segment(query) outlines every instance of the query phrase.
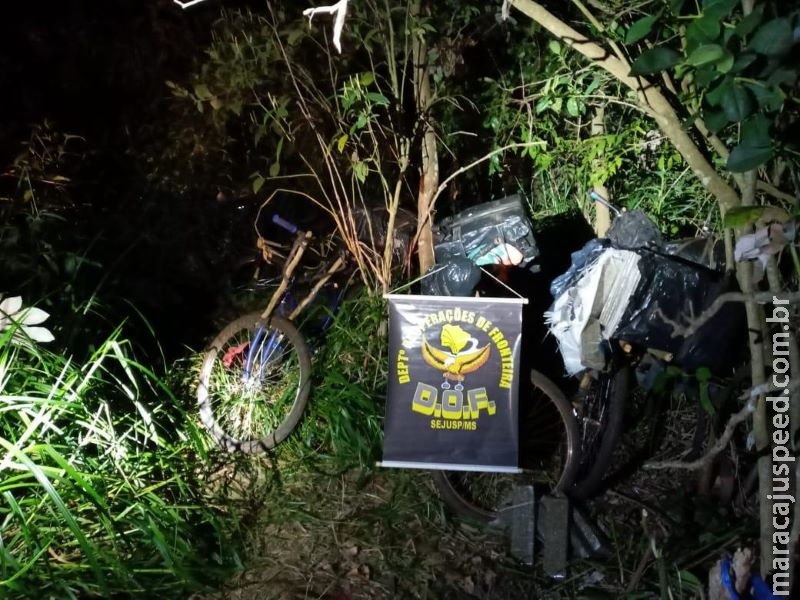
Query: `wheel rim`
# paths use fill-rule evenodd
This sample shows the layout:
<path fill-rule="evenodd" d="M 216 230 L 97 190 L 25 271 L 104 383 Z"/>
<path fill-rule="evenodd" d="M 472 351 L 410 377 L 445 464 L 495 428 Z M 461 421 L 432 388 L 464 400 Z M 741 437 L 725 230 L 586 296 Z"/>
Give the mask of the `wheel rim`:
<path fill-rule="evenodd" d="M 567 466 L 571 459 L 572 447 L 567 424 L 558 408 L 545 391 L 537 386 L 533 386 L 528 396 L 531 400 L 521 406 L 522 414 L 520 434 L 520 466 L 525 469 L 529 478 L 534 482 L 544 484 L 555 491 L 562 491 L 568 483 L 566 479 L 569 475 Z"/>
<path fill-rule="evenodd" d="M 208 352 L 201 381 L 205 388 L 205 397 L 201 405 L 211 423 L 205 422 L 219 440 L 229 445 L 270 438 L 288 418 L 300 394 L 302 385 L 300 357 L 296 348 L 284 333 L 276 328 L 265 328 L 262 335 L 256 335 L 256 322 L 248 326 L 242 325 L 222 342 Z M 250 362 L 250 370 L 245 369 Z"/>
<path fill-rule="evenodd" d="M 515 485 L 532 484 L 543 487 L 555 492 L 561 492 L 572 483 L 575 438 L 574 421 L 571 416 L 562 413 L 567 403 L 557 388 L 540 374 L 535 374 L 531 387 L 520 395 L 520 467 L 526 471 L 520 474 L 511 474 L 445 471 L 439 483 L 448 487 L 457 496 L 461 511 L 471 517 L 485 521 L 492 521 L 506 508 L 512 504 L 512 493 Z M 551 393 L 559 394 L 561 402 L 552 397 Z"/>

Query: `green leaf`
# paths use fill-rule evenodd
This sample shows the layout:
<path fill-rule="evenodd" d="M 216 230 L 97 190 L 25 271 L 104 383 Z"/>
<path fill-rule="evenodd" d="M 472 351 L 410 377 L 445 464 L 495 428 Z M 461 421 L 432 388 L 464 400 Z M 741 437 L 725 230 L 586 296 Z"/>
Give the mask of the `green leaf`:
<path fill-rule="evenodd" d="M 584 93 L 586 95 L 590 95 L 594 93 L 600 86 L 602 82 L 601 78 L 595 75 L 589 85 L 586 89 Z"/>
<path fill-rule="evenodd" d="M 295 46 L 303 37 L 306 33 L 306 27 L 296 27 L 290 31 L 287 40 L 287 45 L 291 46 Z"/>
<path fill-rule="evenodd" d="M 634 22 L 627 31 L 625 38 L 625 44 L 633 44 L 647 36 L 652 30 L 653 26 L 660 17 L 662 13 L 656 13 L 658 14 L 643 17 Z"/>
<path fill-rule="evenodd" d="M 669 0 L 670 8 L 673 14 L 678 15 L 680 12 L 686 0 Z"/>
<path fill-rule="evenodd" d="M 749 45 L 749 49 L 767 56 L 777 56 L 786 53 L 792 46 L 794 42 L 792 27 L 788 19 L 784 18 L 778 18 L 767 22 L 759 28 L 753 37 Z"/>
<path fill-rule="evenodd" d="M 705 16 L 694 20 L 686 27 L 686 37 L 688 42 L 700 44 L 712 42 L 717 39 L 721 30 L 720 20 Z"/>
<path fill-rule="evenodd" d="M 717 71 L 723 74 L 730 72 L 733 66 L 735 61 L 735 57 L 731 52 L 724 48 L 722 59 L 721 57 L 714 65 Z"/>
<path fill-rule="evenodd" d="M 695 75 L 695 83 L 700 88 L 708 88 L 715 80 L 724 75 L 712 66 L 707 67 L 701 67 L 696 70 Z"/>
<path fill-rule="evenodd" d="M 194 85 L 194 92 L 197 97 L 201 100 L 205 100 L 209 99 L 214 95 L 210 91 L 207 85 L 202 83 Z"/>
<path fill-rule="evenodd" d="M 763 206 L 741 206 L 727 210 L 723 222 L 725 228 L 739 228 L 754 224 L 761 218 L 764 212 L 767 207 Z"/>
<path fill-rule="evenodd" d="M 696 67 L 711 64 L 721 59 L 725 56 L 725 51 L 722 46 L 715 44 L 707 44 L 699 47 L 690 54 L 686 61 L 689 64 Z"/>
<path fill-rule="evenodd" d="M 727 163 L 727 169 L 734 173 L 745 172 L 751 170 L 765 163 L 772 157 L 773 149 L 771 146 L 761 147 L 752 147 L 744 144 L 740 144 L 733 149 L 729 157 Z"/>
<path fill-rule="evenodd" d="M 766 116 L 762 114 L 756 114 L 743 122 L 741 132 L 741 142 L 753 147 L 762 146 L 768 146 L 772 144 L 771 136 L 769 131 L 770 127 L 770 123 Z"/>
<path fill-rule="evenodd" d="M 340 136 L 337 142 L 337 148 L 340 154 L 342 153 L 349 138 L 350 137 L 346 134 L 342 134 L 344 135 Z"/>
<path fill-rule="evenodd" d="M 726 78 L 717 86 L 705 94 L 705 99 L 708 104 L 713 107 L 720 106 L 725 98 L 731 93 L 732 86 L 732 82 L 731 78 Z"/>
<path fill-rule="evenodd" d="M 271 177 L 275 177 L 279 174 L 280 168 L 280 163 L 276 161 L 276 162 L 272 163 L 269 168 L 269 176 Z"/>
<path fill-rule="evenodd" d="M 735 28 L 736 33 L 741 37 L 749 36 L 760 24 L 763 18 L 763 5 L 758 5 L 751 13 L 743 18 Z"/>
<path fill-rule="evenodd" d="M 703 3 L 702 14 L 712 19 L 721 20 L 730 15 L 731 11 L 739 4 L 739 0 L 712 0 Z"/>
<path fill-rule="evenodd" d="M 797 72 L 795 69 L 785 68 L 778 68 L 770 74 L 767 80 L 767 85 L 794 85 L 797 79 Z"/>
<path fill-rule="evenodd" d="M 783 106 L 786 96 L 784 92 L 779 88 L 775 86 L 767 86 L 760 84 L 753 84 L 749 83 L 745 86 L 753 93 L 760 108 L 770 111 L 779 111 Z"/>
<path fill-rule="evenodd" d="M 711 371 L 706 367 L 699 367 L 695 373 L 695 376 L 699 384 L 699 396 L 700 404 L 707 414 L 712 415 L 714 414 L 714 407 L 710 397 L 708 383 L 711 378 Z"/>
<path fill-rule="evenodd" d="M 374 73 L 370 72 L 365 72 L 360 76 L 359 81 L 362 86 L 366 87 L 370 85 L 375 81 L 375 77 Z"/>
<path fill-rule="evenodd" d="M 381 94 L 376 92 L 368 92 L 366 95 L 369 100 L 378 105 L 383 106 L 388 106 L 389 102 L 388 98 Z"/>
<path fill-rule="evenodd" d="M 753 53 L 749 53 L 745 52 L 740 54 L 737 56 L 733 65 L 731 71 L 735 73 L 738 73 L 744 70 L 748 67 L 757 59 L 757 55 Z"/>
<path fill-rule="evenodd" d="M 691 591 L 699 590 L 703 589 L 704 585 L 697 576 L 688 571 L 684 570 L 677 573 L 682 585 L 684 584 L 688 587 L 690 592 Z"/>
<path fill-rule="evenodd" d="M 550 40 L 548 43 L 548 49 L 553 53 L 557 55 L 560 55 L 561 51 L 561 44 L 556 40 Z"/>
<path fill-rule="evenodd" d="M 729 92 L 722 97 L 721 101 L 722 107 L 730 121 L 739 122 L 744 120 L 752 113 L 754 106 L 751 93 L 743 85 L 737 84 L 733 84 Z"/>
<path fill-rule="evenodd" d="M 544 96 L 536 103 L 535 108 L 535 114 L 539 114 L 548 108 L 552 101 L 549 96 Z"/>
<path fill-rule="evenodd" d="M 265 181 L 265 177 L 259 175 L 253 179 L 252 186 L 253 194 L 257 194 L 263 185 Z"/>
<path fill-rule="evenodd" d="M 704 121 L 709 130 L 716 133 L 723 129 L 729 122 L 729 121 L 723 110 L 718 110 L 714 111 L 708 111 L 704 116 Z"/>
<path fill-rule="evenodd" d="M 579 107 L 576 98 L 570 97 L 567 101 L 567 110 L 568 114 L 572 117 L 577 117 L 580 113 Z"/>
<path fill-rule="evenodd" d="M 366 163 L 362 161 L 356 161 L 353 166 L 353 171 L 355 176 L 359 183 L 363 184 L 366 180 L 369 171 L 368 167 Z"/>
<path fill-rule="evenodd" d="M 644 52 L 633 61 L 630 75 L 644 75 L 657 73 L 674 66 L 680 62 L 682 57 L 677 51 L 664 47 L 655 47 Z"/>

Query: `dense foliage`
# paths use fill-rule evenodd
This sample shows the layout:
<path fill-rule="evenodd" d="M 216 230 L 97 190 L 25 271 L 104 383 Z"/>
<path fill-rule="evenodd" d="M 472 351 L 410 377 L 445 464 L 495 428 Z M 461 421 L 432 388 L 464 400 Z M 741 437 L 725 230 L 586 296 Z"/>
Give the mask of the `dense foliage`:
<path fill-rule="evenodd" d="M 11 317 L 0 321 L 0 444 L 2 448 L 0 521 L 2 530 L 0 589 L 5 597 L 109 597 L 120 593 L 136 595 L 154 592 L 179 595 L 213 580 L 215 571 L 224 572 L 232 559 L 229 539 L 235 522 L 207 504 L 200 477 L 210 464 L 202 437 L 183 412 L 180 403 L 148 367 L 136 361 L 132 343 L 124 338 L 121 326 L 110 332 L 84 361 L 50 351 L 35 339 L 48 340 L 38 329 L 25 326 L 27 312 L 39 309 L 20 309 L 18 299 L 8 299 L 1 307 Z"/>
<path fill-rule="evenodd" d="M 508 21 L 501 17 L 501 2 L 350 0 L 341 55 L 332 49 L 329 18 L 319 14 L 310 26 L 295 3 L 241 1 L 180 13 L 124 2 L 135 17 L 107 27 L 98 15 L 55 12 L 48 30 L 29 15 L 19 23 L 31 34 L 8 33 L 7 42 L 30 51 L 32 71 L 15 82 L 29 101 L 14 103 L 0 129 L 4 160 L 0 190 L 0 292 L 50 311 L 54 342 L 35 341 L 0 311 L 0 550 L 0 593 L 57 597 L 157 593 L 179 596 L 227 575 L 237 556 L 229 538 L 240 518 L 262 515 L 269 528 L 314 521 L 316 487 L 332 486 L 330 475 L 360 469 L 341 478 L 350 493 L 391 489 L 388 503 L 365 508 L 363 538 L 373 529 L 396 536 L 370 565 L 389 566 L 441 592 L 424 558 L 409 558 L 399 549 L 446 529 L 440 509 L 417 477 L 374 474 L 380 451 L 380 407 L 385 378 L 382 302 L 369 294 L 346 306 L 316 359 L 315 392 L 300 430 L 265 466 L 224 457 L 227 467 L 248 471 L 246 485 L 269 483 L 239 504 L 205 478 L 220 458 L 196 427 L 192 409 L 194 362 L 185 349 L 199 350 L 216 325 L 242 305 L 238 276 L 252 274 L 257 238 L 274 236 L 267 216 L 276 211 L 345 247 L 368 288 L 385 290 L 414 271 L 408 240 L 422 229 L 417 210 L 433 131 L 439 172 L 432 220 L 488 199 L 522 191 L 535 220 L 575 211 L 595 225 L 595 208 L 585 200 L 588 189 L 604 185 L 615 203 L 648 212 L 667 236 L 723 233 L 724 225 L 748 229 L 772 206 L 783 220 L 797 213 L 797 10 L 791 3 L 718 0 L 515 2 Z M 708 186 L 709 175 L 688 162 L 651 106 L 625 83 L 630 77 L 663 94 L 679 129 L 736 198 L 759 206 L 723 218 L 720 199 Z M 662 540 L 670 561 L 658 560 L 670 590 L 682 590 L 693 569 L 726 544 L 752 531 L 751 522 L 733 525 L 725 514 L 694 556 L 682 562 L 681 549 L 696 538 Z M 608 52 L 589 60 L 570 37 L 559 36 L 520 10 L 534 4 Z M 638 518 L 619 526 L 632 545 L 619 551 L 626 578 L 653 539 L 636 537 Z M 42 63 L 60 56 L 57 42 L 69 47 L 62 67 L 42 78 Z M 627 67 L 616 75 L 603 66 L 608 56 Z M 181 361 L 166 368 L 160 348 Z M 796 275 L 784 268 L 783 283 L 792 286 Z M 333 534 L 350 513 L 336 514 Z M 83 74 L 80 64 L 103 64 Z M 402 537 L 406 517 L 413 537 Z M 126 25 L 118 40 L 107 35 Z"/>

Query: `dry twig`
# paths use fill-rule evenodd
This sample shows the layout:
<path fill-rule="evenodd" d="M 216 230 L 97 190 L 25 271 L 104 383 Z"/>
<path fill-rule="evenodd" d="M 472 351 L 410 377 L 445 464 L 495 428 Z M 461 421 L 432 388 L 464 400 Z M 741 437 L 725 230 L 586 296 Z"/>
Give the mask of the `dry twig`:
<path fill-rule="evenodd" d="M 775 298 L 773 292 L 757 292 L 750 294 L 746 294 L 739 292 L 727 292 L 718 296 L 710 306 L 697 317 L 689 316 L 684 325 L 666 317 L 659 307 L 655 307 L 654 315 L 673 328 L 672 337 L 687 337 L 693 335 L 721 309 L 723 305 L 729 302 L 755 302 L 761 304 L 774 302 Z M 790 292 L 778 299 L 783 303 L 791 304 L 800 303 L 800 292 Z"/>
<path fill-rule="evenodd" d="M 709 449 L 707 453 L 698 459 L 690 462 L 676 461 L 669 461 L 645 463 L 644 468 L 653 470 L 660 469 L 674 469 L 697 470 L 705 466 L 726 448 L 737 426 L 748 418 L 755 410 L 760 396 L 778 391 L 788 394 L 800 386 L 800 382 L 794 382 L 787 387 L 781 389 L 765 384 L 752 388 L 744 397 L 747 401 L 743 408 L 730 417 L 722 434 L 715 444 Z"/>

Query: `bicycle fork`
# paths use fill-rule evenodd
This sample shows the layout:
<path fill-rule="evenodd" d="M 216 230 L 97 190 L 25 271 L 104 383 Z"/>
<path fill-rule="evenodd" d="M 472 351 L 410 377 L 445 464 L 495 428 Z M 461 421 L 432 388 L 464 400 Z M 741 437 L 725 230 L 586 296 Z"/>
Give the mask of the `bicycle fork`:
<path fill-rule="evenodd" d="M 243 381 L 249 381 L 251 377 L 251 372 L 258 352 L 262 342 L 267 334 L 265 326 L 258 326 L 248 349 L 246 362 L 243 372 Z M 272 330 L 262 349 L 260 361 L 260 373 L 264 373 L 264 368 L 275 351 L 279 348 L 280 342 L 280 333 L 276 330 Z"/>

